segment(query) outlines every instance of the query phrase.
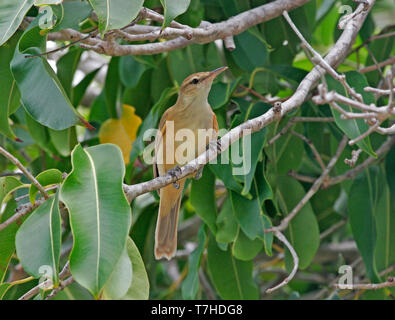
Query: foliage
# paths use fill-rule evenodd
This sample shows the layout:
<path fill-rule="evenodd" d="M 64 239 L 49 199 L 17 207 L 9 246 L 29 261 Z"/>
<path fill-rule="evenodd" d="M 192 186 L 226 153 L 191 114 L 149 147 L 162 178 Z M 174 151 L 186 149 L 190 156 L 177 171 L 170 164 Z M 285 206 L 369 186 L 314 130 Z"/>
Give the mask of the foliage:
<path fill-rule="evenodd" d="M 0 299 L 17 299 L 37 284 L 44 277 L 58 287 L 62 268 L 69 260 L 71 276 L 77 281 L 57 294 L 53 299 L 210 299 L 207 283 L 216 299 L 258 299 L 266 294 L 261 290 L 268 283 L 277 283 L 280 268 L 291 271 L 293 263 L 289 250 L 264 230 L 280 223 L 300 201 L 312 185 L 287 175 L 290 171 L 317 178 L 322 170 L 310 146 L 289 131 L 274 142 L 269 142 L 295 117 L 335 117 L 333 122 L 304 122 L 295 124 L 291 129 L 297 134 L 305 136 L 313 144 L 327 165 L 344 134 L 354 140 L 370 127 L 363 119 L 346 120 L 334 109 L 309 102 L 251 136 L 251 170 L 246 174 L 232 174 L 238 163 L 207 165 L 200 180 L 190 182 L 184 193 L 179 226 L 179 249 L 189 254 L 174 259 L 181 278 L 174 278 L 164 263 L 154 260 L 154 231 L 159 202 L 156 190 L 139 197 L 129 205 L 122 188 L 124 183 L 133 184 L 153 179 L 152 167 L 143 160 L 144 149 L 149 144 L 142 138 L 147 129 L 156 128 L 162 113 L 175 102 L 177 90 L 185 77 L 195 72 L 212 70 L 223 65 L 229 66 L 230 72 L 213 84 L 209 99 L 221 129 L 231 129 L 250 119 L 260 116 L 273 106 L 259 97 L 289 98 L 313 66 L 301 47 L 299 39 L 282 16 L 253 27 L 233 38 L 237 49 L 230 52 L 215 43 L 195 44 L 171 52 L 144 56 L 92 56 L 76 43 L 66 51 L 32 57 L 53 48 L 47 34 L 69 28 L 85 32 L 95 31 L 102 35 L 111 30 L 125 27 L 136 17 L 143 6 L 160 11 L 164 16 L 164 22 L 151 22 L 164 29 L 174 20 L 195 27 L 203 20 L 217 22 L 271 1 L 259 0 L 151 0 L 32 1 L 1 0 L 0 9 L 0 145 L 12 153 L 48 191 L 49 198 L 28 215 L 0 230 Z M 320 189 L 304 206 L 286 230 L 285 235 L 297 252 L 302 272 L 331 281 L 341 264 L 350 264 L 361 255 L 366 272 L 361 275 L 373 282 L 384 281 L 381 272 L 395 263 L 395 155 L 393 147 L 384 160 L 361 171 L 355 179 Z M 323 54 L 331 48 L 338 37 L 339 5 L 355 5 L 353 1 L 315 0 L 290 12 L 290 16 L 312 46 Z M 389 100 L 363 91 L 367 85 L 376 87 L 382 79 L 378 70 L 363 75 L 355 69 L 375 64 L 367 49 L 381 62 L 395 55 L 394 36 L 370 42 L 355 53 L 351 53 L 338 68 L 367 104 L 385 105 Z M 6 159 L 0 156 L 0 224 L 12 217 L 17 207 L 36 202 L 44 195 Z M 354 48 L 371 36 L 393 30 L 391 15 L 395 14 L 391 0 L 377 2 L 360 32 Z M 330 175 L 339 175 L 351 169 L 343 163 L 353 150 L 362 149 L 358 164 L 374 153 L 386 138 L 374 132 L 352 147 L 348 146 Z M 287 299 L 296 295 L 309 296 L 319 291 L 321 283 L 300 277 L 269 297 Z M 52 27 L 41 29 L 38 7 L 48 3 L 55 16 Z M 326 255 L 325 248 L 355 240 L 357 250 Z M 326 76 L 327 87 L 345 95 L 345 88 L 330 76 Z M 23 266 L 23 276 L 32 278 L 26 283 L 15 282 L 17 265 Z M 321 234 L 340 221 L 345 221 L 344 225 L 323 239 Z M 378 296 L 383 299 L 389 298 L 389 290 L 380 290 Z M 239 140 L 241 158 L 245 157 L 244 140 Z M 52 290 L 42 291 L 35 298 L 47 296 Z M 26 16 L 28 27 L 18 28 Z M 224 152 L 218 159 L 230 157 Z"/>

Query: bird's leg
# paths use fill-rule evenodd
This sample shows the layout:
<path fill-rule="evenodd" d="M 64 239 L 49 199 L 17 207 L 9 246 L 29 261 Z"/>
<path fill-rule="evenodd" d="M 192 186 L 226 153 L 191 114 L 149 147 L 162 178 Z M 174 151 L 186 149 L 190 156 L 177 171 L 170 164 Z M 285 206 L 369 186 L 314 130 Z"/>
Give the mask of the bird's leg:
<path fill-rule="evenodd" d="M 200 167 L 195 175 L 195 180 L 199 180 L 202 176 L 203 168 L 205 167 L 201 167 L 201 169 Z"/>
<path fill-rule="evenodd" d="M 214 140 L 208 143 L 206 147 L 206 150 L 208 150 L 212 148 L 216 148 L 218 153 L 222 152 L 221 151 L 221 142 L 218 138 L 218 140 Z"/>
<path fill-rule="evenodd" d="M 181 170 L 179 166 L 177 164 L 175 167 L 169 170 L 168 169 L 168 174 L 172 176 L 173 177 L 177 177 L 178 174 L 181 173 Z M 180 187 L 179 183 L 177 181 L 173 183 L 174 188 L 179 189 Z"/>

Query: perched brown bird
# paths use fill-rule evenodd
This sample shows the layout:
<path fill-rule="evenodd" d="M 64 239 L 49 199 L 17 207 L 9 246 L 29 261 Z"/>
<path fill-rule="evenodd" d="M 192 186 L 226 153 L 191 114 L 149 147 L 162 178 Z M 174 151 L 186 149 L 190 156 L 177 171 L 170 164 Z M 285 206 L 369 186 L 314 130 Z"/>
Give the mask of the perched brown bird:
<path fill-rule="evenodd" d="M 206 151 L 208 144 L 213 141 L 217 140 L 218 125 L 216 117 L 208 102 L 208 96 L 214 79 L 229 67 L 222 67 L 211 72 L 202 72 L 193 74 L 186 78 L 181 85 L 177 102 L 164 113 L 159 124 L 159 130 L 155 142 L 154 176 L 161 176 L 167 173 L 174 174 L 179 168 Z M 174 256 L 177 248 L 177 231 L 178 217 L 182 194 L 186 178 L 183 178 L 176 183 L 165 187 L 160 190 L 160 204 L 155 236 L 155 258 L 159 259 L 163 257 L 170 259 Z M 199 178 L 201 171 L 194 177 Z"/>

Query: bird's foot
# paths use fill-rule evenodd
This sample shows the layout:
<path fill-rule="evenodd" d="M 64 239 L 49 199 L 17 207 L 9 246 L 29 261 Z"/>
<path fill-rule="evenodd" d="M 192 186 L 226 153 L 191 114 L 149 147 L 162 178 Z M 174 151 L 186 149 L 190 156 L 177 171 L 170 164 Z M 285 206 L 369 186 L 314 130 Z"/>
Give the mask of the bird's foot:
<path fill-rule="evenodd" d="M 181 172 L 181 168 L 177 165 L 175 167 L 169 170 L 168 169 L 168 174 L 171 175 L 171 176 L 176 178 Z M 174 182 L 173 185 L 174 188 L 179 189 L 180 187 L 179 183 L 178 182 Z"/>
<path fill-rule="evenodd" d="M 202 176 L 203 168 L 205 167 L 201 167 L 201 169 L 200 167 L 195 175 L 195 180 L 199 180 Z"/>
<path fill-rule="evenodd" d="M 219 140 L 213 140 L 215 141 L 211 141 L 206 147 L 206 150 L 213 149 L 217 151 L 219 154 L 221 151 L 221 141 Z"/>

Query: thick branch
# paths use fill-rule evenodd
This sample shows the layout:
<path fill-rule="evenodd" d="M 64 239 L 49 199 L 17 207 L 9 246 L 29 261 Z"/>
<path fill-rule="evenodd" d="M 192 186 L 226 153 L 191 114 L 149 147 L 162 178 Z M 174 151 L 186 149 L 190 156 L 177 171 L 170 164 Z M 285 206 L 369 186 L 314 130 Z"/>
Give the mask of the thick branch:
<path fill-rule="evenodd" d="M 162 42 L 128 45 L 111 44 L 98 38 L 88 38 L 81 43 L 81 47 L 114 56 L 131 55 L 149 55 L 179 49 L 183 48 L 191 44 L 196 43 L 202 44 L 211 42 L 218 39 L 227 39 L 227 45 L 232 48 L 230 37 L 240 34 L 251 27 L 261 23 L 275 18 L 281 15 L 283 11 L 289 11 L 301 6 L 311 0 L 277 0 L 239 14 L 223 22 L 212 24 L 204 24 L 204 27 L 193 28 L 171 25 L 174 28 L 179 28 L 183 35 L 172 40 Z M 60 32 L 49 34 L 48 38 L 51 40 L 56 40 L 73 41 L 82 39 L 88 35 L 69 29 L 67 29 Z M 160 19 L 160 15 L 156 14 L 157 18 Z M 152 33 L 149 37 L 154 37 Z M 175 33 L 174 31 L 169 33 Z"/>

